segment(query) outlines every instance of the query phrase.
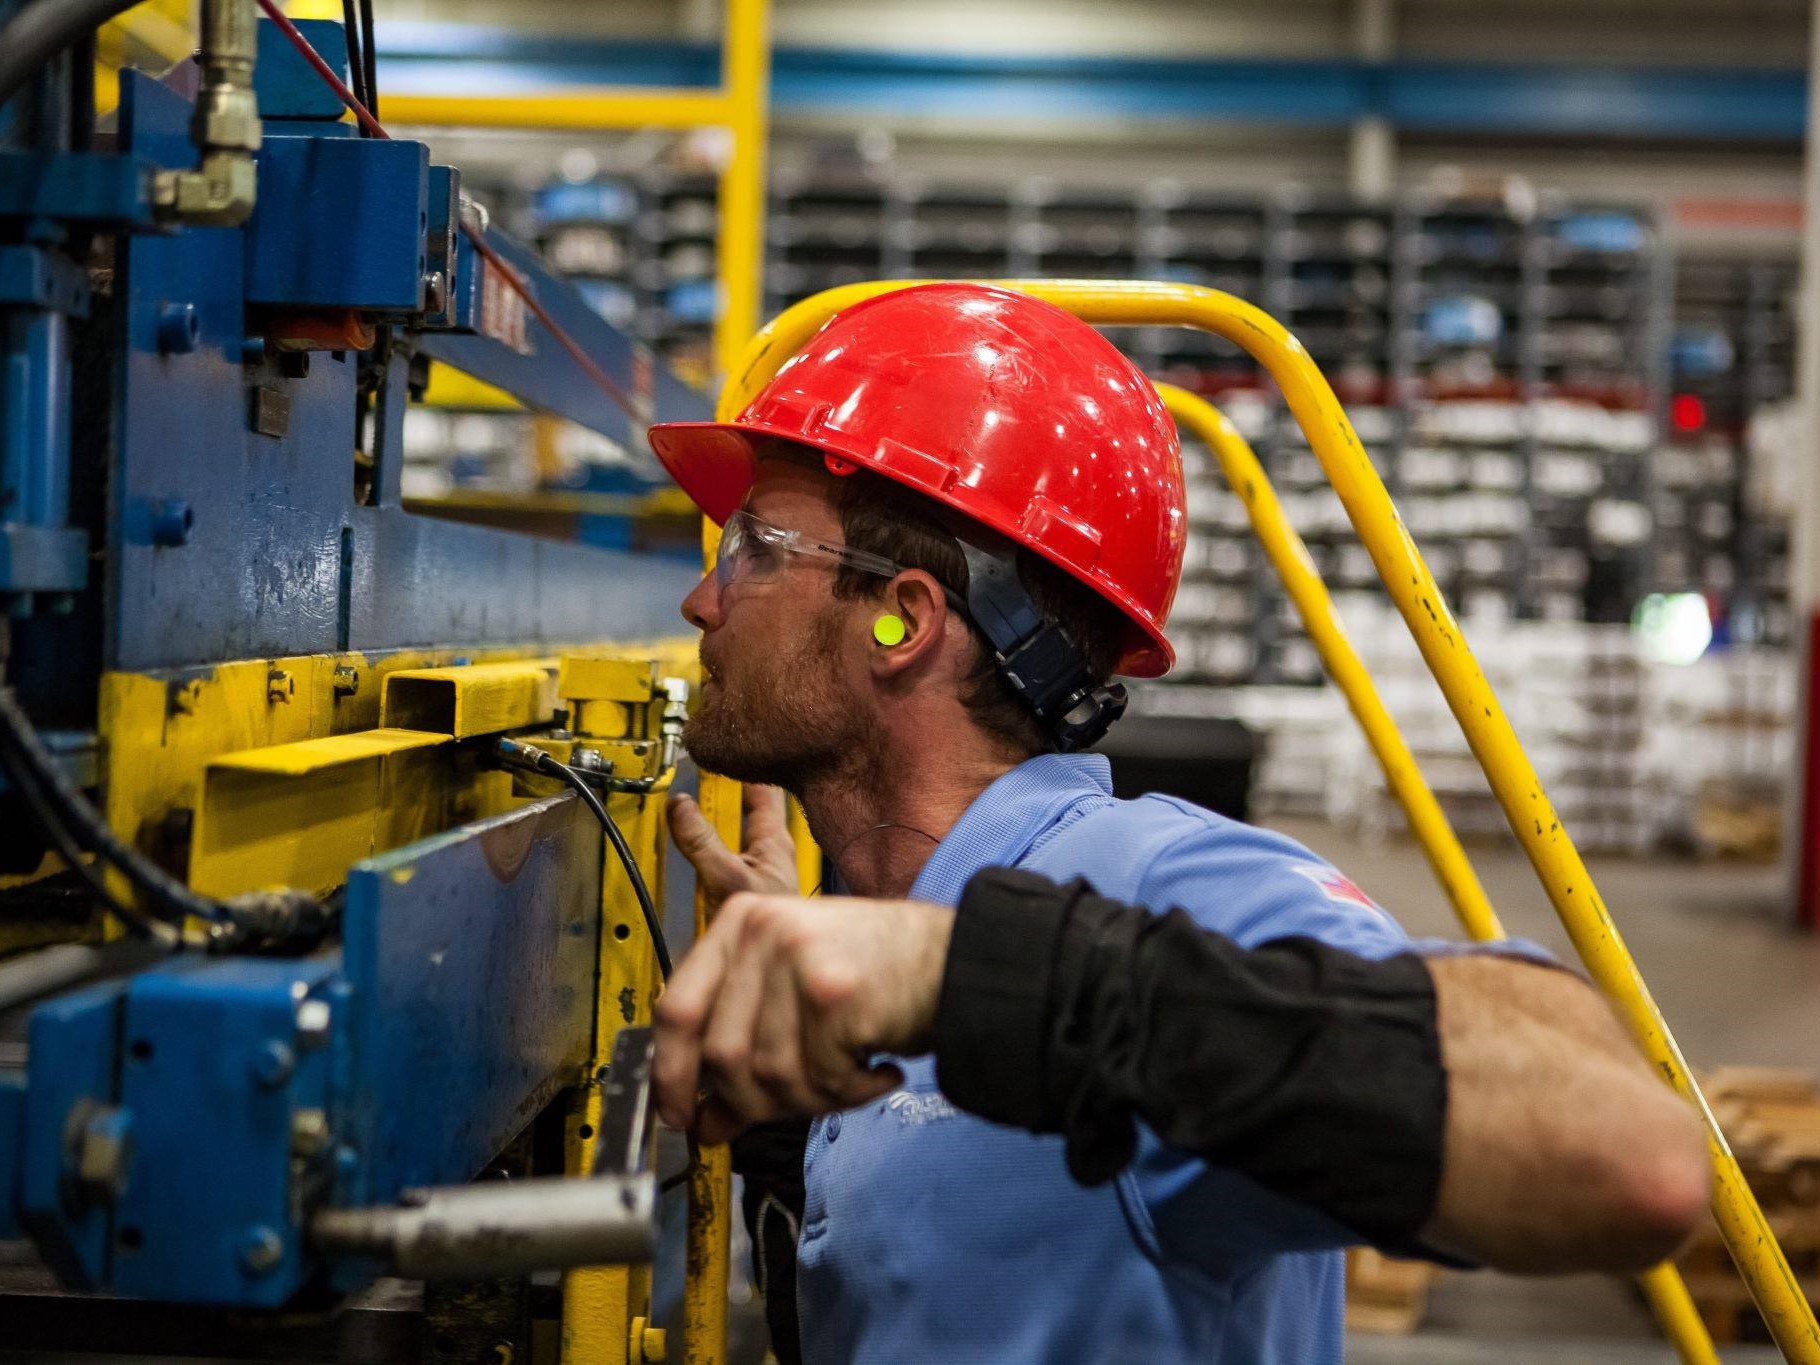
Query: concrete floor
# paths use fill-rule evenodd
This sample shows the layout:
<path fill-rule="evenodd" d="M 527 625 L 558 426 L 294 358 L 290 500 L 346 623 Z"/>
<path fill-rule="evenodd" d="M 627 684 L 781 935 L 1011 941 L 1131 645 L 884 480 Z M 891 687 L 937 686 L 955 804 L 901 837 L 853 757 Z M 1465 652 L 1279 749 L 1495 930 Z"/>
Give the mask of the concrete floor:
<path fill-rule="evenodd" d="M 1604 899 L 1691 1064 L 1697 1069 L 1733 1063 L 1790 1067 L 1820 1074 L 1820 940 L 1788 928 L 1783 875 L 1776 867 L 1595 857 L 1588 861 Z M 1354 1362 L 1426 1361 L 1519 1363 L 1591 1360 L 1631 1362 L 1672 1361 L 1672 1352 L 1652 1341 L 1653 1323 L 1636 1292 L 1628 1285 L 1591 1276 L 1541 1280 L 1477 1273 L 1445 1275 L 1431 1294 L 1429 1322 L 1415 1338 L 1355 1338 L 1348 1346 Z M 1458 936 L 1450 909 L 1416 847 L 1401 839 L 1369 845 L 1319 822 L 1283 820 L 1269 822 L 1334 862 L 1414 933 Z M 1473 847 L 1473 860 L 1510 934 L 1534 939 L 1571 962 L 1573 950 L 1515 843 Z M 1769 1348 L 1727 1348 L 1726 1361 L 1777 1359 Z"/>

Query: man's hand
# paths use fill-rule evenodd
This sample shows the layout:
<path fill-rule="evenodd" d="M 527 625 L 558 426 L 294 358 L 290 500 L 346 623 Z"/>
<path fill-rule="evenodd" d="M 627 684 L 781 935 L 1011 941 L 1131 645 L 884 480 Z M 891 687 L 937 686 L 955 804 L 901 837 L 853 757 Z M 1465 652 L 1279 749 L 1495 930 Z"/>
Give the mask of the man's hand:
<path fill-rule="evenodd" d="M 742 787 L 743 819 L 743 852 L 736 854 L 727 846 L 702 812 L 695 799 L 685 794 L 672 795 L 666 807 L 672 841 L 694 867 L 711 914 L 730 896 L 746 891 L 790 895 L 799 891 L 793 841 L 788 830 L 784 792 L 775 787 L 747 784 Z"/>
<path fill-rule="evenodd" d="M 921 902 L 736 894 L 727 900 L 708 930 L 679 965 L 656 1006 L 655 1091 L 661 1116 L 674 1127 L 694 1127 L 703 1143 L 724 1142 L 750 1123 L 851 1108 L 887 1093 L 902 1082 L 897 1067 L 867 1065 L 871 1053 L 916 1054 L 930 1047 L 954 911 Z"/>

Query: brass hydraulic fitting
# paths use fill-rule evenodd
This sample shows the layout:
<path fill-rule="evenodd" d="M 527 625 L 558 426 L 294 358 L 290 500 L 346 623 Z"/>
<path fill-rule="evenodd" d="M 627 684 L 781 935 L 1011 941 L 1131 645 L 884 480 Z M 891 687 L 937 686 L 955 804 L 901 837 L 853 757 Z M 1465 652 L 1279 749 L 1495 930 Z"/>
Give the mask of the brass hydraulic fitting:
<path fill-rule="evenodd" d="M 206 226 L 237 226 L 251 216 L 256 200 L 256 169 L 253 157 L 263 138 L 252 79 L 257 49 L 257 9 L 255 0 L 202 0 L 201 83 L 191 124 L 191 138 L 201 156 L 197 170 L 164 170 L 153 179 L 152 198 L 161 215 L 184 223 Z"/>

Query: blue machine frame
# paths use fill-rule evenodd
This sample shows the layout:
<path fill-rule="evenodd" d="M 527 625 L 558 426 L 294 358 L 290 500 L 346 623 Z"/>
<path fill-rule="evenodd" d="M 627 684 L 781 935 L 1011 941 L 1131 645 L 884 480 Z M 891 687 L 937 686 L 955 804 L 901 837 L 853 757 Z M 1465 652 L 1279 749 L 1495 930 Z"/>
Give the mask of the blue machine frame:
<path fill-rule="evenodd" d="M 29 702 L 91 708 L 102 671 L 149 673 L 177 682 L 213 664 L 260 657 L 636 638 L 663 634 L 694 575 L 686 565 L 408 515 L 400 503 L 401 436 L 415 349 L 636 448 L 649 421 L 709 417 L 712 406 L 603 321 L 527 250 L 488 230 L 488 240 L 592 361 L 633 400 L 627 412 L 528 310 L 512 310 L 461 226 L 460 178 L 415 142 L 359 138 L 298 55 L 262 22 L 257 83 L 264 129 L 256 212 L 239 228 L 158 225 L 149 195 L 156 170 L 195 166 L 188 98 L 130 71 L 123 76 L 115 145 L 91 151 L 22 112 L 68 98 L 69 72 L 54 64 L 31 95 L 0 109 L 0 500 L 0 603 L 15 618 L 13 680 Z M 593 1038 L 601 882 L 600 835 L 581 805 L 563 795 L 361 862 L 348 875 L 340 945 L 303 958 L 184 957 L 37 1005 L 24 1066 L 0 1066 L 0 1238 L 29 1233 L 66 1283 L 147 1299 L 275 1307 L 309 1286 L 353 1290 L 378 1270 L 361 1260 L 329 1261 L 304 1244 L 309 1209 L 393 1203 L 406 1188 L 469 1179 L 579 1071 Z M 358 351 L 282 345 L 287 329 L 346 310 L 392 331 L 372 416 L 370 479 L 356 485 Z M 110 287 L 91 293 L 89 272 L 65 247 L 78 230 L 117 233 Z M 333 66 L 345 67 L 340 25 L 311 22 L 305 32 Z M 92 311 L 96 344 L 84 359 L 75 337 Z M 70 490 L 87 487 L 94 505 L 86 526 Z"/>

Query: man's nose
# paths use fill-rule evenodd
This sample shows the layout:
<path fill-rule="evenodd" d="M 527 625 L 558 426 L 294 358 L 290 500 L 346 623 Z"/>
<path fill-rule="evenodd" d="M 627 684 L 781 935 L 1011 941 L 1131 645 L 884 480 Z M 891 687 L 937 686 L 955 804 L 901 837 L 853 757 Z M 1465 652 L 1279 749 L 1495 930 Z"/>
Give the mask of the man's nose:
<path fill-rule="evenodd" d="M 718 586 L 712 572 L 707 572 L 681 603 L 681 613 L 687 621 L 698 629 L 705 631 L 719 624 L 721 618 Z"/>

